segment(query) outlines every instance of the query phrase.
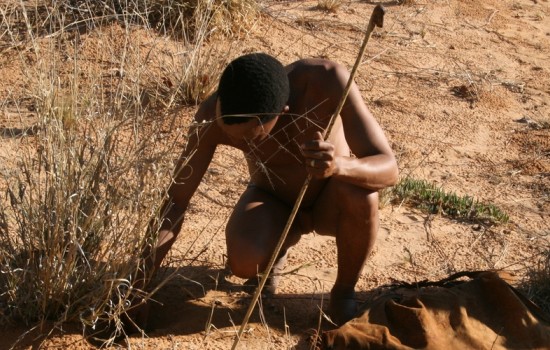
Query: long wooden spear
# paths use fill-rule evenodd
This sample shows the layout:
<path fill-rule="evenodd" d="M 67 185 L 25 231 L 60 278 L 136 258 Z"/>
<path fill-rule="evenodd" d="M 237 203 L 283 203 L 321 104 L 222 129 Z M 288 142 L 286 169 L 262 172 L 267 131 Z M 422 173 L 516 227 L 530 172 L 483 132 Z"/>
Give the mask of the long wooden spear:
<path fill-rule="evenodd" d="M 309 173 L 300 191 L 285 227 L 276 247 L 257 287 L 239 330 L 233 343 L 232 350 L 235 350 L 239 343 L 241 337 L 257 302 L 264 286 L 275 263 L 301 205 L 304 196 L 312 177 Z M 337 118 L 341 111 L 346 100 L 353 82 L 356 72 L 364 54 L 370 36 L 375 27 L 382 27 L 385 11 L 383 6 L 377 4 L 372 13 L 366 31 L 363 42 L 353 67 L 339 103 L 333 115 L 332 115 L 324 135 L 324 139 L 327 140 L 329 136 Z"/>

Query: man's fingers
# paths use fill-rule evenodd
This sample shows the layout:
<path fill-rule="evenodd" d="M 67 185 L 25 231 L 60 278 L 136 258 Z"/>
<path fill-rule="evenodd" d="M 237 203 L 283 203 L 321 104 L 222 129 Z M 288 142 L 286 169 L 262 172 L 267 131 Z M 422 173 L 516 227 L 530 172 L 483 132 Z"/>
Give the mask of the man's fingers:
<path fill-rule="evenodd" d="M 331 167 L 331 163 L 328 161 L 316 159 L 309 159 L 306 161 L 306 165 L 311 168 L 321 169 L 328 169 Z"/>
<path fill-rule="evenodd" d="M 314 178 L 321 179 L 329 177 L 332 175 L 332 168 L 330 162 L 326 161 L 311 159 L 307 159 L 306 164 L 308 173 Z"/>
<path fill-rule="evenodd" d="M 311 159 L 323 161 L 327 161 L 332 160 L 333 156 L 332 157 L 332 153 L 328 152 L 316 151 L 304 151 L 303 154 L 306 159 Z"/>
<path fill-rule="evenodd" d="M 314 139 L 306 142 L 302 145 L 302 149 L 304 152 L 311 151 L 328 151 L 330 152 L 334 150 L 334 146 L 332 143 L 325 141 L 321 138 L 322 139 Z"/>
<path fill-rule="evenodd" d="M 314 178 L 324 178 L 330 176 L 333 165 L 333 159 L 334 145 L 331 143 L 324 140 L 321 132 L 315 132 L 312 139 L 306 142 L 302 146 L 302 150 L 305 160 L 305 164 L 308 169 L 308 171 Z"/>

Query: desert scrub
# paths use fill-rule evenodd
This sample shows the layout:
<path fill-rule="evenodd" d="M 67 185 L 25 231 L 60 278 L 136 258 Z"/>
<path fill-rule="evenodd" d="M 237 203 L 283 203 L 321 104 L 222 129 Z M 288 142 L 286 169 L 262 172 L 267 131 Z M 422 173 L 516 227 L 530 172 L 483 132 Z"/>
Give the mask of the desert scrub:
<path fill-rule="evenodd" d="M 483 203 L 468 195 L 460 196 L 455 193 L 446 191 L 434 184 L 426 181 L 405 177 L 396 186 L 391 189 L 391 197 L 393 202 L 398 203 L 405 202 L 429 212 L 442 214 L 453 218 L 472 221 L 485 221 L 493 224 L 500 223 L 506 223 L 509 219 L 508 215 L 495 205 Z"/>
<path fill-rule="evenodd" d="M 0 323 L 22 322 L 30 327 L 51 319 L 56 324 L 75 320 L 94 333 L 103 324 L 110 324 L 113 336 L 123 333 L 121 321 L 134 295 L 151 296 L 134 286 L 143 247 L 155 244 L 156 222 L 165 191 L 170 183 L 174 164 L 185 140 L 188 127 L 182 117 L 182 105 L 198 103 L 214 88 L 221 70 L 231 58 L 227 37 L 223 43 L 224 50 L 216 48 L 214 33 L 237 33 L 238 21 L 249 15 L 247 1 L 220 3 L 199 1 L 189 17 L 181 1 L 118 2 L 108 1 L 37 1 L 0 3 L 0 50 L 18 64 L 20 83 L 6 88 L 7 95 L 0 105 L 21 106 L 19 119 L 27 121 L 32 114 L 33 135 L 18 138 L 17 152 L 0 157 L 0 317 Z M 217 13 L 232 16 L 216 24 Z M 107 341 L 115 339 L 108 334 L 102 334 Z"/>
<path fill-rule="evenodd" d="M 132 277 L 137 270 L 141 251 L 146 244 L 153 244 L 154 236 L 145 235 L 148 223 L 158 216 L 158 207 L 169 179 L 172 165 L 161 161 L 167 155 L 153 152 L 154 144 L 150 135 L 136 131 L 142 129 L 131 116 L 116 118 L 109 112 L 90 113 L 89 104 L 83 102 L 83 109 L 53 103 L 39 106 L 38 133 L 32 142 L 21 141 L 20 152 L 11 160 L 16 166 L 1 172 L 3 197 L 0 204 L 0 277 L 3 288 L 0 297 L 1 316 L 4 322 L 19 321 L 29 325 L 42 320 L 69 321 L 79 320 L 88 325 L 118 317 L 126 311 L 133 284 Z"/>
<path fill-rule="evenodd" d="M 93 0 L 38 0 L 29 2 L 7 1 L 2 10 L 2 15 L 10 20 L 17 19 L 21 27 L 20 34 L 28 35 L 27 29 L 34 33 L 45 34 L 50 34 L 65 30 L 81 29 L 85 28 L 89 30 L 114 22 L 118 22 L 122 24 L 144 26 L 158 31 L 163 35 L 168 35 L 193 41 L 197 35 L 209 34 L 236 35 L 249 26 L 259 13 L 256 0 L 160 0 L 138 1 L 112 0 L 99 1 Z"/>
<path fill-rule="evenodd" d="M 0 324 L 20 322 L 31 327 L 44 321 L 65 322 L 76 321 L 93 330 L 102 322 L 114 325 L 114 333 L 122 332 L 121 317 L 128 311 L 130 299 L 136 295 L 148 297 L 147 293 L 134 287 L 143 247 L 155 244 L 156 221 L 171 175 L 176 157 L 185 141 L 187 127 L 181 120 L 175 125 L 177 97 L 186 83 L 204 88 L 194 75 L 152 69 L 152 62 L 164 63 L 158 37 L 153 37 L 147 51 L 139 51 L 145 45 L 132 36 L 132 30 L 116 24 L 110 27 L 103 27 L 100 19 L 94 19 L 98 29 L 82 34 L 73 33 L 73 22 L 63 22 L 70 17 L 57 8 L 24 7 L 28 4 L 17 1 L 14 8 L 2 7 L 2 46 L 18 64 L 21 85 L 10 87 L 0 106 L 17 106 L 21 114 L 10 118 L 32 121 L 32 135 L 10 136 L 17 150 L 0 157 Z M 185 42 L 187 55 L 178 55 L 178 61 L 162 67 L 205 73 L 201 62 L 206 62 L 200 43 Z M 31 20 L 31 13 L 47 11 L 48 17 L 59 29 L 46 36 Z M 172 77 L 175 86 L 167 91 L 161 89 L 145 71 L 160 72 Z M 88 44 L 98 54 L 92 59 L 84 56 Z M 145 94 L 155 97 L 159 102 L 144 103 Z"/>

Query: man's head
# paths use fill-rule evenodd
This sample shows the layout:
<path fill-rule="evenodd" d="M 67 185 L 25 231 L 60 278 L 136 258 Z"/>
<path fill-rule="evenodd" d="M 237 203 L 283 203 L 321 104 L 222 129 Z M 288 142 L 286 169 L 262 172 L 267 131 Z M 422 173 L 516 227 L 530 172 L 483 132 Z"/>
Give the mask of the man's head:
<path fill-rule="evenodd" d="M 225 69 L 221 76 L 218 89 L 219 109 L 224 124 L 229 125 L 249 122 L 251 118 L 257 120 L 263 125 L 283 112 L 289 97 L 289 83 L 285 69 L 281 63 L 273 57 L 263 53 L 252 53 L 240 57 L 231 62 Z"/>

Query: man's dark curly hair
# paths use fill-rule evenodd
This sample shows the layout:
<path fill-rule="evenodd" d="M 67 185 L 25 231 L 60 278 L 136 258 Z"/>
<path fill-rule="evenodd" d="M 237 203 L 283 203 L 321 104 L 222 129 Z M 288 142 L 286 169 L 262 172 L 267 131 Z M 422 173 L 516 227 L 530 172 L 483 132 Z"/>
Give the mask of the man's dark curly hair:
<path fill-rule="evenodd" d="M 263 53 L 252 53 L 240 57 L 231 62 L 225 69 L 220 79 L 218 90 L 218 96 L 220 103 L 222 120 L 227 124 L 235 124 L 247 122 L 251 118 L 259 118 L 262 124 L 272 119 L 281 113 L 289 98 L 289 84 L 286 72 L 282 64 L 275 58 Z"/>

